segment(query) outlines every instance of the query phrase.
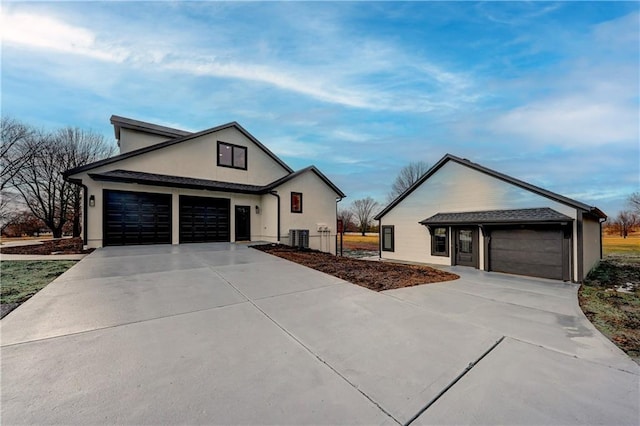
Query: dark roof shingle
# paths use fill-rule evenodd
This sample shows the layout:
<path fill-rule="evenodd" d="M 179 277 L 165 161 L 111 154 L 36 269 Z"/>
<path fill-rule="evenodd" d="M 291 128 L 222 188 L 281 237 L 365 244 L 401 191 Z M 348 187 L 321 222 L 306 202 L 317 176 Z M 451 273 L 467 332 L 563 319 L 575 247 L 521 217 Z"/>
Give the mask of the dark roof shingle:
<path fill-rule="evenodd" d="M 526 209 L 494 210 L 488 211 L 462 212 L 453 212 L 439 213 L 421 221 L 419 223 L 425 225 L 446 225 L 469 224 L 512 224 L 551 223 L 572 222 L 572 218 L 556 211 L 550 208 L 528 208 Z"/>
<path fill-rule="evenodd" d="M 144 184 L 154 186 L 158 186 L 195 189 L 252 194 L 264 194 L 273 190 L 284 183 L 289 181 L 306 172 L 313 172 L 341 197 L 347 196 L 314 166 L 308 167 L 287 175 L 265 186 L 218 181 L 187 177 L 149 173 L 125 170 L 121 169 L 99 173 L 89 173 L 89 176 L 96 181 L 107 181 Z"/>
<path fill-rule="evenodd" d="M 254 194 L 259 194 L 267 192 L 268 188 L 264 186 L 242 184 L 236 183 L 216 181 L 203 179 L 175 176 L 123 170 L 115 170 L 101 173 L 90 173 L 89 175 L 93 180 L 101 181 L 122 182 L 144 184 L 154 186 L 161 186 L 196 189 L 204 189 L 225 192 L 232 192 Z"/>

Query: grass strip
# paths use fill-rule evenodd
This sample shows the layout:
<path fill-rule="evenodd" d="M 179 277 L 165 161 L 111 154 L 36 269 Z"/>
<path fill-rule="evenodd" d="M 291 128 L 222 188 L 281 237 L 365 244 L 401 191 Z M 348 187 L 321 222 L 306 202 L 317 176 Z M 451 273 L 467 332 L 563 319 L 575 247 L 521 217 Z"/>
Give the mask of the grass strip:
<path fill-rule="evenodd" d="M 4 304 L 15 303 L 22 303 L 39 291 L 56 278 L 74 265 L 77 261 L 61 260 L 35 261 L 4 261 L 0 262 L 0 303 Z"/>

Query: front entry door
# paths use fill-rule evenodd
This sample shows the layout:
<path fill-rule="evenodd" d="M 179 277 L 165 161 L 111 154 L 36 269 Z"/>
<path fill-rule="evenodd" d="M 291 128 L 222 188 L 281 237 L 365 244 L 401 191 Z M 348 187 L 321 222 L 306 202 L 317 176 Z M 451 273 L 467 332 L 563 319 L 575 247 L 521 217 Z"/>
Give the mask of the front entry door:
<path fill-rule="evenodd" d="M 478 232 L 477 228 L 457 228 L 455 234 L 455 265 L 478 267 Z"/>
<path fill-rule="evenodd" d="M 250 241 L 250 206 L 235 206 L 235 241 Z"/>

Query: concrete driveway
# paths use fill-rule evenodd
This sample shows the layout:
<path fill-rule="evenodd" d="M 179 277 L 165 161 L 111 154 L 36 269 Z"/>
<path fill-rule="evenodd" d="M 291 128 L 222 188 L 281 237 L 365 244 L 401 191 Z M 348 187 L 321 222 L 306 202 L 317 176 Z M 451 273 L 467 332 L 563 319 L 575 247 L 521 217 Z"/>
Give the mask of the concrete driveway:
<path fill-rule="evenodd" d="M 577 285 L 455 268 L 461 280 L 377 293 L 241 245 L 227 244 L 107 248 L 97 250 L 1 321 L 2 424 L 407 424 L 635 424 L 640 421 L 639 404 L 640 368 L 594 329 L 577 307 Z"/>

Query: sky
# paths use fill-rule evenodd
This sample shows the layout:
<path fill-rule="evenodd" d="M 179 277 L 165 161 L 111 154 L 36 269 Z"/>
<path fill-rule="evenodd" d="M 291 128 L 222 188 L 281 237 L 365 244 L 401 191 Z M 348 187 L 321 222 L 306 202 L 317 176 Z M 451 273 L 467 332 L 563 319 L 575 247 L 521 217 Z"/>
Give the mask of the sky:
<path fill-rule="evenodd" d="M 235 120 L 295 170 L 314 164 L 350 197 L 344 203 L 370 195 L 385 206 L 392 182 L 402 167 L 415 160 L 433 165 L 447 152 L 599 208 L 612 216 L 625 207 L 626 196 L 640 188 L 640 2 L 101 2 L 1 2 L 1 114 L 47 129 L 72 126 L 97 132 L 116 143 L 109 117 L 113 114 L 196 132 Z"/>

